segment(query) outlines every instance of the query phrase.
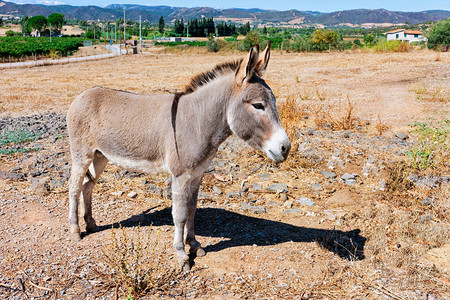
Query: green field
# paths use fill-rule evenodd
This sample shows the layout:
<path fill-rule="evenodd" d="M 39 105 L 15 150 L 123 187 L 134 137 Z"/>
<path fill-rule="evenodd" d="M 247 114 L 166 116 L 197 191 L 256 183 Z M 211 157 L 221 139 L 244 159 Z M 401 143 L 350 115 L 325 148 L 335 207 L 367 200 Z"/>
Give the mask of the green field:
<path fill-rule="evenodd" d="M 82 38 L 65 37 L 61 38 L 54 37 L 50 43 L 50 37 L 41 37 L 37 38 L 33 37 L 20 37 L 14 36 L 12 37 L 0 37 L 0 58 L 20 58 L 35 55 L 42 55 L 46 56 L 53 52 L 62 55 L 67 55 L 69 52 L 77 50 L 84 43 Z"/>

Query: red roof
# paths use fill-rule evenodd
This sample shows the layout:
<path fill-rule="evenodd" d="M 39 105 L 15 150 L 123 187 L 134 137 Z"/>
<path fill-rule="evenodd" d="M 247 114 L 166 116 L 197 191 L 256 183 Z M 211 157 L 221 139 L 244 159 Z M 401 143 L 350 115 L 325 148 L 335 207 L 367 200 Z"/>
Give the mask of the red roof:
<path fill-rule="evenodd" d="M 405 31 L 405 29 L 397 29 L 395 30 L 391 30 L 393 31 L 386 32 L 386 34 L 395 33 L 403 31 Z"/>
<path fill-rule="evenodd" d="M 421 31 L 415 30 L 405 30 L 404 34 L 411 34 L 415 35 L 416 34 L 420 34 L 421 36 L 422 32 Z"/>
<path fill-rule="evenodd" d="M 415 30 L 396 29 L 396 30 L 389 31 L 384 34 L 391 34 L 400 32 L 404 31 L 404 34 L 411 34 L 415 35 L 416 34 L 421 34 L 419 35 L 424 34 L 421 31 Z"/>

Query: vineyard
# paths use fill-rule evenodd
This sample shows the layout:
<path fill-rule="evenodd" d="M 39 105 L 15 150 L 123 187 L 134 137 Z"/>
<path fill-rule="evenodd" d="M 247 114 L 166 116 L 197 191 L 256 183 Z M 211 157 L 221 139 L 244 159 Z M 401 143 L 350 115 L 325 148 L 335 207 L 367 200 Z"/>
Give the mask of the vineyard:
<path fill-rule="evenodd" d="M 66 37 L 62 38 L 52 38 L 51 43 L 49 37 L 41 37 L 37 38 L 33 37 L 20 37 L 15 36 L 11 37 L 0 37 L 0 58 L 1 60 L 13 58 L 18 59 L 31 56 L 47 56 L 52 53 L 56 53 L 60 55 L 68 55 L 69 52 L 76 51 L 83 43 L 83 39 L 79 38 Z"/>

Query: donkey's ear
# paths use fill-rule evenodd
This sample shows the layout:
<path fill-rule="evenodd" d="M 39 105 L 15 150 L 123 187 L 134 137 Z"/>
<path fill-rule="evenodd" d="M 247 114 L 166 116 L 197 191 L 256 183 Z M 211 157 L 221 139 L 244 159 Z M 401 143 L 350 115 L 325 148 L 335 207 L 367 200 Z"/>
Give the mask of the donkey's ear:
<path fill-rule="evenodd" d="M 267 45 L 264 51 L 259 54 L 259 56 L 257 64 L 255 70 L 259 76 L 262 76 L 267 67 L 270 57 L 271 41 L 268 41 Z"/>
<path fill-rule="evenodd" d="M 259 47 L 260 46 L 256 45 L 250 49 L 249 53 L 246 57 L 242 62 L 238 70 L 236 71 L 235 80 L 238 85 L 242 85 L 244 82 L 249 80 L 252 76 L 258 62 L 259 54 Z"/>

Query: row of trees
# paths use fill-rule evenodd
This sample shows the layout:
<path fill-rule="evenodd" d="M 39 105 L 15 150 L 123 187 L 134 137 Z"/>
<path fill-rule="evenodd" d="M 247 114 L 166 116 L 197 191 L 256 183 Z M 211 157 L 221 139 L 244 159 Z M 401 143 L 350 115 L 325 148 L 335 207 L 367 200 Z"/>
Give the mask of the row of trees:
<path fill-rule="evenodd" d="M 63 26 L 64 22 L 64 14 L 55 13 L 48 16 L 47 18 L 41 15 L 34 16 L 29 18 L 27 15 L 23 17 L 20 22 L 23 35 L 29 35 L 33 29 L 39 32 L 43 32 L 47 27 L 47 26 L 51 26 L 50 30 L 61 30 Z"/>

